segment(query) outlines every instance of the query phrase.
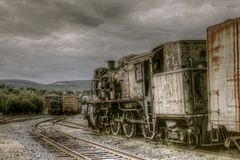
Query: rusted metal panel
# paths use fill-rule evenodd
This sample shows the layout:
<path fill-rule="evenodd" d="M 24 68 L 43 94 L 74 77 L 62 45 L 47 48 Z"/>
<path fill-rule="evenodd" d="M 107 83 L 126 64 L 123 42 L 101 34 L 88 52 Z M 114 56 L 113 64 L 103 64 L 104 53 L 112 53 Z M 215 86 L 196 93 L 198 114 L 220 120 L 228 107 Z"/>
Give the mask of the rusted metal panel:
<path fill-rule="evenodd" d="M 228 130 L 240 132 L 240 122 L 239 124 L 240 116 L 240 109 L 239 111 L 240 103 L 240 76 L 239 78 L 240 70 L 240 57 L 239 53 L 240 47 L 240 33 L 239 35 L 240 27 L 240 18 L 236 18 L 208 28 L 208 50 L 209 58 L 208 56 L 209 76 L 209 110 L 210 114 L 209 118 L 214 127 L 220 125 L 225 125 Z"/>
<path fill-rule="evenodd" d="M 129 84 L 130 98 L 142 98 L 143 96 L 143 92 L 142 81 L 137 81 L 136 78 L 136 69 L 134 63 L 130 63 L 128 66 L 129 78 Z"/>
<path fill-rule="evenodd" d="M 180 41 L 179 44 L 179 65 L 180 67 L 178 68 L 202 68 L 206 67 L 207 63 L 206 46 L 206 41 L 204 40 L 196 40 L 192 41 L 188 40 L 190 41 Z"/>
<path fill-rule="evenodd" d="M 128 78 L 127 65 L 126 65 L 121 68 L 114 74 L 114 78 L 120 85 L 122 98 L 124 99 L 125 98 L 129 98 L 129 87 Z"/>
<path fill-rule="evenodd" d="M 166 71 L 175 70 L 179 68 L 179 63 L 178 52 L 179 54 L 178 49 L 179 49 L 177 41 L 172 43 L 167 44 L 169 45 L 165 45 L 164 50 L 164 56 L 163 65 L 164 65 L 163 67 L 163 71 Z"/>
<path fill-rule="evenodd" d="M 182 93 L 183 93 L 183 75 L 180 71 L 179 73 L 158 75 L 154 76 L 153 80 L 154 88 L 154 113 L 157 114 L 185 114 L 184 107 L 184 97 Z"/>
<path fill-rule="evenodd" d="M 122 72 L 122 81 L 121 85 L 122 91 L 122 97 L 125 98 L 129 98 L 129 86 L 128 77 L 128 73 L 126 72 Z"/>
<path fill-rule="evenodd" d="M 133 57 L 128 60 L 128 74 L 129 86 L 129 90 L 130 98 L 143 98 L 144 94 L 144 87 L 143 89 L 144 83 L 144 77 L 145 73 L 144 66 L 144 62 L 150 60 L 153 54 L 151 53 L 153 52 L 146 52 L 148 53 L 143 53 Z"/>
<path fill-rule="evenodd" d="M 175 114 L 182 115 L 197 114 L 206 113 L 207 109 L 207 73 L 206 66 L 207 62 L 206 49 L 206 41 L 202 40 L 181 40 L 179 41 L 171 42 L 164 44 L 153 50 L 154 54 L 153 59 L 154 65 L 154 77 L 153 81 L 154 85 L 154 109 L 157 114 Z"/>
<path fill-rule="evenodd" d="M 119 69 L 116 73 L 115 78 L 120 84 L 122 99 L 126 99 L 130 98 L 129 83 L 128 65 L 128 61 L 134 57 L 138 56 L 137 55 L 131 54 L 126 56 L 125 56 L 119 59 L 118 63 L 118 67 Z"/>
<path fill-rule="evenodd" d="M 187 114 L 185 115 L 206 113 L 207 99 L 207 83 L 206 85 L 207 78 L 205 69 L 183 69 L 173 72 L 169 72 L 157 74 L 155 75 L 153 80 L 154 86 L 154 110 L 156 114 Z"/>
<path fill-rule="evenodd" d="M 206 48 L 206 41 L 204 40 L 181 40 L 179 41 L 169 42 L 165 44 L 161 45 L 153 50 L 154 55 L 152 56 L 160 59 L 159 60 L 161 66 L 159 66 L 159 72 L 163 72 L 172 71 L 183 68 L 202 68 L 206 67 L 207 63 Z M 157 65 L 155 63 L 154 68 L 155 71 L 157 66 Z M 159 56 L 156 55 L 158 54 Z"/>

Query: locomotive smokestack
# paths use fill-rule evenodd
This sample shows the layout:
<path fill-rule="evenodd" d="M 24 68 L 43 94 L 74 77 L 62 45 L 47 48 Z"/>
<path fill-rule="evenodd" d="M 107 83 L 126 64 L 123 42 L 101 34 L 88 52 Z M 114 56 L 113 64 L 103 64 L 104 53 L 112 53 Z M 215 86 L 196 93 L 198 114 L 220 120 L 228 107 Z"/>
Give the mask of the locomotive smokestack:
<path fill-rule="evenodd" d="M 106 61 L 109 71 L 111 71 L 115 70 L 115 61 L 113 60 L 109 60 L 107 61 Z"/>

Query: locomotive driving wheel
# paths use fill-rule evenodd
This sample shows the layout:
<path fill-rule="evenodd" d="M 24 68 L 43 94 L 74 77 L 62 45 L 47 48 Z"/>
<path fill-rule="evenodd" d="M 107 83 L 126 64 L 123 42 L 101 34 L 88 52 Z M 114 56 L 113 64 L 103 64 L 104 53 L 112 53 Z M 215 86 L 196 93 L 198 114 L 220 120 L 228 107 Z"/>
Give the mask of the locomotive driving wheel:
<path fill-rule="evenodd" d="M 118 113 L 114 113 L 112 116 L 111 120 L 110 121 L 110 125 L 111 131 L 113 135 L 118 135 L 120 133 L 121 127 L 121 123 L 122 122 L 116 121 L 120 119 L 120 114 Z"/>
<path fill-rule="evenodd" d="M 100 130 L 102 130 L 101 120 L 99 115 L 95 115 L 97 116 L 94 116 L 95 126 Z"/>
<path fill-rule="evenodd" d="M 110 134 L 111 132 L 110 125 L 106 125 L 104 128 L 104 133 L 106 134 Z"/>
<path fill-rule="evenodd" d="M 141 125 L 142 131 L 142 133 L 145 139 L 153 139 L 155 135 L 156 134 L 152 131 L 150 131 L 150 126 L 146 123 L 145 123 Z"/>
<path fill-rule="evenodd" d="M 201 137 L 200 132 L 198 128 L 191 126 L 193 127 L 189 127 L 187 137 L 187 143 L 190 148 L 194 148 L 198 147 L 201 143 Z"/>
<path fill-rule="evenodd" d="M 104 116 L 108 118 L 104 118 L 103 121 L 103 129 L 105 134 L 110 134 L 111 133 L 110 124 L 110 117 L 109 110 L 107 110 L 104 112 Z"/>
<path fill-rule="evenodd" d="M 134 135 L 136 132 L 136 124 L 124 121 L 123 124 L 123 129 L 125 136 L 129 138 L 133 136 L 134 136 Z M 123 114 L 124 118 L 129 119 L 129 120 L 134 119 L 134 114 L 132 112 L 128 111 Z"/>

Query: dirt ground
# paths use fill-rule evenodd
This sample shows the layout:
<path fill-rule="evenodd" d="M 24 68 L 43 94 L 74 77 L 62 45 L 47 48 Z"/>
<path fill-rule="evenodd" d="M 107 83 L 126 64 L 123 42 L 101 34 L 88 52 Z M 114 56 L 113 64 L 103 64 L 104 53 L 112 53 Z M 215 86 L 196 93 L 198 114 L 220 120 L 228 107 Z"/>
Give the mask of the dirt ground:
<path fill-rule="evenodd" d="M 32 159 L 26 155 L 25 156 L 24 150 L 24 146 L 21 144 L 16 140 L 13 140 L 6 137 L 8 136 L 4 134 L 0 134 L 0 160 L 17 160 L 28 160 Z"/>

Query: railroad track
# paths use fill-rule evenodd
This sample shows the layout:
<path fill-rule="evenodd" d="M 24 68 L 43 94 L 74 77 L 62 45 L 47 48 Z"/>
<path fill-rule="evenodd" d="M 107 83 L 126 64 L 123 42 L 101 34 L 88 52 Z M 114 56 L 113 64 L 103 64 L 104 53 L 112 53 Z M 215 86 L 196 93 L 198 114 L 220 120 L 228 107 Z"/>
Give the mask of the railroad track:
<path fill-rule="evenodd" d="M 105 146 L 104 145 L 93 142 L 86 139 L 72 136 L 64 132 L 53 129 L 47 131 L 44 129 L 40 128 L 41 124 L 49 122 L 56 123 L 63 119 L 51 119 L 43 121 L 42 121 L 38 123 L 33 126 L 33 130 L 34 134 L 38 136 L 47 143 L 53 146 L 64 153 L 64 155 L 67 155 L 72 158 L 77 159 L 109 159 L 113 160 L 124 159 L 143 160 L 144 158 L 116 149 Z"/>
<path fill-rule="evenodd" d="M 63 126 L 72 128 L 77 129 L 85 130 L 86 131 L 93 132 L 97 134 L 100 134 L 100 131 L 99 130 L 95 130 L 87 127 L 86 126 L 81 124 L 68 121 L 62 120 L 61 121 L 57 121 L 59 122 L 55 123 Z"/>
<path fill-rule="evenodd" d="M 12 116 L 8 117 L 4 117 L 0 118 L 0 125 L 3 124 L 5 124 L 15 122 L 20 122 L 30 120 L 42 118 L 46 118 L 46 116 L 33 116 L 21 117 L 15 116 L 11 117 Z"/>
<path fill-rule="evenodd" d="M 177 150 L 184 151 L 190 151 L 194 153 L 198 153 L 202 154 L 203 153 L 215 155 L 222 156 L 228 158 L 240 159 L 240 154 L 238 150 L 236 149 L 226 149 L 223 147 L 209 147 L 195 148 L 193 149 L 186 146 L 179 145 L 175 144 L 170 145 L 172 146 L 165 145 L 164 146 L 165 147 L 171 149 L 173 148 Z M 84 125 L 81 125 L 81 124 L 68 121 L 62 120 L 64 121 L 59 121 L 57 124 L 64 126 L 82 130 L 89 131 L 96 133 L 101 133 L 97 130 L 93 130 L 89 128 L 84 127 Z M 141 137 L 134 137 L 131 139 L 133 139 L 137 141 L 142 141 L 140 142 L 146 141 Z M 154 145 L 159 145 L 160 147 L 164 145 L 162 144 L 163 143 L 159 142 L 152 141 L 150 142 L 156 144 Z M 120 134 L 119 137 L 122 137 Z M 65 123 L 62 123 L 63 122 Z"/>

